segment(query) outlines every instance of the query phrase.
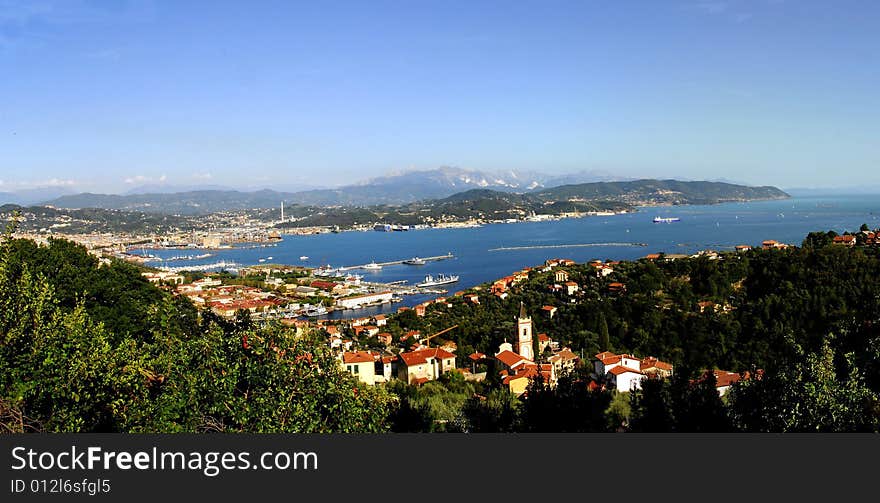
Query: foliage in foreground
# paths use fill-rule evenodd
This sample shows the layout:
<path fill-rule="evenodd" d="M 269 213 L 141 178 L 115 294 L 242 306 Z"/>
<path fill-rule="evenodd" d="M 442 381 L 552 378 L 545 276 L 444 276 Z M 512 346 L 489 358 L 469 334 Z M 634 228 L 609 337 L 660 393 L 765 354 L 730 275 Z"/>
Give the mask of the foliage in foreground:
<path fill-rule="evenodd" d="M 208 315 L 199 319 L 193 311 L 147 283 L 123 263 L 100 266 L 83 248 L 55 240 L 44 248 L 6 237 L 0 245 L 0 432 L 197 432 L 201 431 L 252 432 L 368 432 L 385 430 L 390 396 L 381 388 L 363 387 L 342 370 L 322 343 L 278 326 L 254 328 L 244 319 L 232 324 Z M 60 292 L 54 280 L 80 282 L 89 277 L 111 277 L 117 284 L 83 284 L 77 293 Z M 114 315 L 114 300 L 124 303 L 131 299 L 123 319 Z"/>

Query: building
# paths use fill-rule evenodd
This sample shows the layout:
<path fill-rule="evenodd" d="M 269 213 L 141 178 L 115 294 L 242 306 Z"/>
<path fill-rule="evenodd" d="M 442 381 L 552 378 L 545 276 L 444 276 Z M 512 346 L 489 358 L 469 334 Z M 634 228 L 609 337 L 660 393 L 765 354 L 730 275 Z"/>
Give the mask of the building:
<path fill-rule="evenodd" d="M 549 318 L 552 319 L 556 313 L 557 312 L 557 308 L 553 306 L 546 305 L 542 307 L 542 311 L 543 311 L 548 314 Z"/>
<path fill-rule="evenodd" d="M 502 384 L 508 387 L 509 391 L 515 395 L 520 396 L 526 391 L 531 380 L 540 374 L 543 381 L 546 384 L 555 382 L 555 377 L 553 373 L 553 366 L 550 364 L 542 364 L 528 363 L 518 368 L 516 372 L 506 375 L 502 379 Z"/>
<path fill-rule="evenodd" d="M 516 352 L 526 360 L 534 361 L 534 352 L 532 338 L 532 323 L 531 319 L 527 314 L 523 303 L 522 302 L 519 316 L 517 320 L 517 327 Z"/>
<path fill-rule="evenodd" d="M 560 376 L 568 373 L 573 372 L 580 358 L 568 348 L 563 348 L 563 349 L 549 358 L 548 361 L 553 367 L 553 372 L 555 376 Z"/>
<path fill-rule="evenodd" d="M 853 235 L 841 235 L 833 237 L 833 244 L 837 245 L 852 246 L 856 245 L 856 237 Z"/>
<path fill-rule="evenodd" d="M 142 276 L 150 282 L 153 283 L 167 283 L 177 285 L 182 285 L 185 279 L 184 276 L 170 272 L 142 272 Z"/>
<path fill-rule="evenodd" d="M 362 382 L 371 385 L 375 384 L 376 379 L 375 368 L 376 359 L 373 354 L 367 351 L 356 351 L 354 352 L 345 352 L 342 356 L 342 362 L 345 369 L 353 376 L 357 378 Z"/>
<path fill-rule="evenodd" d="M 636 369 L 620 366 L 615 366 L 606 374 L 605 379 L 607 384 L 619 392 L 628 392 L 641 388 L 641 382 L 645 377 L 644 373 Z"/>
<path fill-rule="evenodd" d="M 336 299 L 336 306 L 345 309 L 354 309 L 366 305 L 391 302 L 393 292 L 388 291 L 374 293 Z"/>
<path fill-rule="evenodd" d="M 595 355 L 594 360 L 594 378 L 603 379 L 609 387 L 621 392 L 627 392 L 636 389 L 640 389 L 642 380 L 648 377 L 666 378 L 673 374 L 673 365 L 653 357 L 648 357 L 643 359 L 627 354 L 616 354 L 606 351 Z"/>
<path fill-rule="evenodd" d="M 431 380 L 435 380 L 445 373 L 455 369 L 455 355 L 439 348 L 432 348 L 415 351 L 399 353 L 398 378 L 403 381 L 412 384 L 421 384 Z"/>

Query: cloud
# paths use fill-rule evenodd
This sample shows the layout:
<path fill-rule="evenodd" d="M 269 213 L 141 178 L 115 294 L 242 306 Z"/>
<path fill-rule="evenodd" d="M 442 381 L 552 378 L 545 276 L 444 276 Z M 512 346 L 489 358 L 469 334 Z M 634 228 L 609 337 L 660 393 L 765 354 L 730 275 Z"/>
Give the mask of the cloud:
<path fill-rule="evenodd" d="M 129 177 L 124 180 L 124 183 L 129 184 L 134 184 L 155 183 L 153 182 L 163 183 L 167 180 L 167 176 L 164 174 L 157 178 L 140 175 L 136 175 L 132 177 Z"/>
<path fill-rule="evenodd" d="M 66 179 L 52 178 L 43 182 L 38 182 L 33 185 L 38 186 L 61 187 L 67 187 L 76 185 L 77 183 L 76 181 L 71 179 Z"/>
<path fill-rule="evenodd" d="M 203 180 L 201 181 L 211 180 L 213 177 L 211 173 L 207 172 L 199 172 L 201 173 L 196 173 L 192 175 L 192 178 L 196 180 Z"/>

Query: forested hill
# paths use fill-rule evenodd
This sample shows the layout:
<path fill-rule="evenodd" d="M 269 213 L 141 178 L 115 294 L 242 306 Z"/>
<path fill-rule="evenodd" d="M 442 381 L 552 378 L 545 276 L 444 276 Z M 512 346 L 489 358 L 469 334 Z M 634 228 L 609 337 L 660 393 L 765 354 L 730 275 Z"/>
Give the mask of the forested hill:
<path fill-rule="evenodd" d="M 402 208 L 412 207 L 429 208 L 465 201 L 502 201 L 509 206 L 521 207 L 573 202 L 592 202 L 593 206 L 669 204 L 708 204 L 721 202 L 787 198 L 788 194 L 774 187 L 752 187 L 719 182 L 690 182 L 671 180 L 638 180 L 626 182 L 601 182 L 562 186 L 530 192 L 516 193 L 510 190 L 498 190 L 490 188 L 474 189 L 437 197 L 403 200 L 386 194 L 387 186 L 358 186 L 357 191 L 371 194 L 371 198 L 360 199 L 344 197 L 315 200 L 306 196 L 306 192 L 291 193 L 266 190 L 251 192 L 228 190 L 206 190 L 170 193 L 115 195 L 87 193 L 63 196 L 46 203 L 59 208 L 102 208 L 165 214 L 200 215 L 218 212 L 279 207 L 281 203 L 313 208 L 316 213 L 328 207 L 362 208 L 381 213 L 385 207 Z M 340 191 L 327 190 L 328 194 Z"/>
<path fill-rule="evenodd" d="M 171 232 L 192 228 L 192 221 L 184 217 L 174 215 L 96 208 L 68 209 L 39 206 L 24 207 L 12 204 L 0 205 L 0 225 L 6 225 L 18 214 L 18 231 L 27 232 L 58 232 L 70 234 L 85 233 L 123 232 L 134 234 L 145 234 Z"/>
<path fill-rule="evenodd" d="M 544 271 L 542 266 L 531 268 L 527 279 L 506 290 L 504 299 L 492 294 L 487 284 L 440 304 L 429 305 L 423 318 L 408 310 L 388 322 L 428 334 L 456 325 L 448 337 L 456 343 L 460 356 L 474 353 L 497 354 L 499 345 L 513 336 L 521 302 L 526 307 L 536 333 L 543 333 L 583 357 L 582 366 L 551 390 L 533 386 L 528 395 L 513 401 L 493 387 L 478 389 L 466 383 L 432 384 L 431 389 L 401 391 L 408 416 L 397 421 L 396 428 L 402 431 L 445 428 L 467 428 L 482 431 L 878 431 L 880 424 L 880 287 L 880 246 L 833 244 L 833 233 L 812 233 L 800 247 L 703 255 L 695 258 L 660 258 L 604 264 L 614 272 L 604 277 L 593 264 L 575 264 Z M 646 381 L 643 391 L 628 396 L 589 391 L 593 356 L 601 351 L 654 357 L 675 364 L 674 378 Z M 708 368 L 752 376 L 736 385 L 721 401 L 712 380 L 700 378 Z M 580 288 L 574 294 L 553 287 L 561 269 Z M 489 364 L 487 380 L 498 379 L 499 366 Z M 469 416 L 471 423 L 454 426 L 459 415 Z M 486 400 L 471 400 L 472 393 L 490 397 Z M 557 308 L 550 318 L 543 306 Z M 471 302 L 469 293 L 478 296 L 479 303 Z"/>
<path fill-rule="evenodd" d="M 755 187 L 719 182 L 697 181 L 659 180 L 644 179 L 635 181 L 601 182 L 559 186 L 530 193 L 545 201 L 580 200 L 613 200 L 636 205 L 669 204 L 713 204 L 723 202 L 775 199 L 783 199 L 791 196 L 777 188 L 771 186 Z"/>

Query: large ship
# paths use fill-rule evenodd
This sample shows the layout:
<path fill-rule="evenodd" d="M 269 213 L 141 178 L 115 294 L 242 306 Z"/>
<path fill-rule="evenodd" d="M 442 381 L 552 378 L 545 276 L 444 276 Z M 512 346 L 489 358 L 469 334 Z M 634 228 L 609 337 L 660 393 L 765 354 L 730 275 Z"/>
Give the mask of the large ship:
<path fill-rule="evenodd" d="M 658 216 L 653 219 L 653 223 L 669 223 L 676 222 L 680 221 L 680 218 L 676 217 L 660 217 Z"/>
<path fill-rule="evenodd" d="M 383 267 L 374 261 L 362 267 L 365 269 L 372 270 L 379 270 Z"/>
<path fill-rule="evenodd" d="M 425 276 L 425 281 L 416 285 L 418 287 L 428 287 L 441 285 L 458 282 L 459 276 L 455 275 L 449 276 L 444 275 L 446 274 L 439 274 L 436 278 L 429 274 Z"/>

